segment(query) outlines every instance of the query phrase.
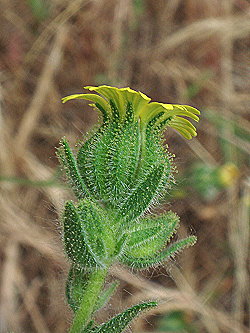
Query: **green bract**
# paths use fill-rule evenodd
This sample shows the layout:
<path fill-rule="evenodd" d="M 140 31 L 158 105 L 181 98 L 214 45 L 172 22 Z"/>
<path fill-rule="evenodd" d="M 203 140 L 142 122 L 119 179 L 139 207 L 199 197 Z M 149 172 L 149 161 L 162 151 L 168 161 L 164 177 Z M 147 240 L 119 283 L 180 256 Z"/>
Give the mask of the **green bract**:
<path fill-rule="evenodd" d="M 156 205 L 163 194 L 174 182 L 173 175 L 174 169 L 171 156 L 164 147 L 162 134 L 166 127 L 172 127 L 188 140 L 196 135 L 196 129 L 186 117 L 198 122 L 199 111 L 189 106 L 150 102 L 150 98 L 143 94 L 127 88 L 120 89 L 107 86 L 85 88 L 96 93 L 78 94 L 63 98 L 63 102 L 75 99 L 89 99 L 102 116 L 102 124 L 81 143 L 76 154 L 72 152 L 65 138 L 61 139 L 58 156 L 73 190 L 78 199 L 78 203 L 66 202 L 63 218 L 64 240 L 65 251 L 72 265 L 67 284 L 67 299 L 75 315 L 70 333 L 87 332 L 122 332 L 131 319 L 141 311 L 152 306 L 152 302 L 138 305 L 113 318 L 107 323 L 97 326 L 91 322 L 94 312 L 108 300 L 115 288 L 110 288 L 102 291 L 103 283 L 109 267 L 116 262 L 120 262 L 128 266 L 141 269 L 157 265 L 186 247 L 195 243 L 197 237 L 191 236 L 166 246 L 178 229 L 179 219 L 172 211 L 156 217 L 146 214 L 152 206 Z"/>

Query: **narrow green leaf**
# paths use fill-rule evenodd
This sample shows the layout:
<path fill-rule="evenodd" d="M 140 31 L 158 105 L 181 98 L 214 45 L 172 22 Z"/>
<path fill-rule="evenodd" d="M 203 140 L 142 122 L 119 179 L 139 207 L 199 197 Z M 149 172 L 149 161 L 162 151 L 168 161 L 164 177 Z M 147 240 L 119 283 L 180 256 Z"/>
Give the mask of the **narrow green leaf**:
<path fill-rule="evenodd" d="M 99 109 L 97 110 L 101 111 L 103 122 L 104 125 L 107 125 L 110 119 L 110 115 L 107 110 L 108 109 L 106 109 L 99 103 L 95 103 L 95 106 Z"/>
<path fill-rule="evenodd" d="M 80 333 L 121 333 L 129 324 L 135 317 L 139 315 L 139 313 L 145 310 L 147 310 L 156 306 L 157 306 L 157 302 L 146 302 L 134 306 L 128 309 L 114 317 L 109 321 L 99 326 L 89 330 L 84 330 Z"/>
<path fill-rule="evenodd" d="M 69 181 L 72 187 L 75 194 L 78 198 L 81 198 L 87 195 L 89 195 L 89 192 L 86 187 L 82 179 L 77 166 L 76 160 L 68 144 L 67 139 L 63 138 L 60 143 L 61 147 L 57 149 L 57 155 L 62 166 L 65 171 Z"/>
<path fill-rule="evenodd" d="M 107 216 L 106 212 L 100 207 L 95 204 L 89 200 L 85 199 L 78 202 L 77 209 L 80 219 L 82 231 L 84 235 L 84 239 L 90 250 L 98 260 L 100 262 L 106 259 L 108 260 L 113 253 L 115 248 L 115 240 L 113 234 L 111 217 Z"/>
<path fill-rule="evenodd" d="M 140 183 L 139 184 L 122 204 L 118 214 L 119 217 L 131 221 L 137 218 L 145 212 L 152 202 L 157 195 L 158 194 L 162 179 L 164 175 L 164 165 L 160 165 L 155 167 L 151 168 L 151 170 L 148 174 L 145 180 Z"/>
<path fill-rule="evenodd" d="M 89 277 L 88 284 L 83 292 L 82 299 L 78 309 L 75 314 L 72 325 L 69 332 L 72 333 L 78 333 L 84 330 L 89 323 L 92 319 L 92 315 L 94 311 L 96 302 L 97 302 L 99 293 L 101 292 L 107 273 L 107 268 L 103 269 L 101 268 L 91 271 Z"/>
<path fill-rule="evenodd" d="M 127 256 L 122 258 L 123 263 L 127 265 L 136 269 L 143 269 L 159 265 L 161 262 L 171 257 L 173 257 L 185 248 L 191 246 L 195 244 L 197 239 L 195 236 L 191 236 L 174 243 L 158 254 L 158 255 L 147 258 L 136 258 Z"/>
<path fill-rule="evenodd" d="M 117 144 L 119 137 L 120 129 L 118 129 L 116 124 L 112 123 L 109 127 L 96 145 L 95 149 L 89 160 L 90 164 L 92 164 L 92 169 L 94 173 L 97 184 L 98 183 L 100 195 L 100 198 L 107 201 L 111 200 L 112 196 L 112 179 L 114 178 L 114 174 L 111 174 L 110 166 L 112 158 L 113 152 Z"/>
<path fill-rule="evenodd" d="M 92 161 L 94 156 L 96 155 L 96 147 L 98 143 L 103 135 L 103 128 L 100 128 L 97 132 L 92 135 L 87 141 L 83 143 L 78 152 L 77 157 L 77 164 L 80 174 L 90 193 L 98 200 L 100 199 L 100 187 L 97 181 L 95 171 L 95 167 Z"/>
<path fill-rule="evenodd" d="M 73 264 L 69 272 L 67 281 L 66 286 L 66 296 L 69 304 L 72 310 L 75 312 L 77 311 L 81 303 L 82 297 L 88 283 L 90 273 L 86 271 L 83 267 L 79 267 L 74 265 Z"/>
<path fill-rule="evenodd" d="M 82 178 L 84 179 L 89 189 L 95 196 L 97 200 L 109 200 L 110 196 L 110 178 L 108 166 L 108 162 L 117 138 L 116 132 L 118 127 L 114 124 L 111 124 L 106 127 L 104 131 L 100 130 L 99 132 L 95 133 L 93 137 L 85 143 L 83 145 L 78 152 L 77 161 Z"/>
<path fill-rule="evenodd" d="M 140 155 L 140 159 L 138 164 L 137 171 L 135 176 L 135 180 L 139 179 L 139 183 L 140 182 L 146 179 L 147 175 L 151 172 L 153 168 L 160 165 L 164 165 L 164 174 L 161 182 L 165 186 L 160 186 L 158 190 L 158 194 L 163 192 L 170 187 L 170 180 L 172 176 L 172 156 L 164 149 L 160 132 L 156 130 L 152 131 L 149 126 L 146 131 L 141 133 L 141 137 L 140 148 L 141 150 Z"/>
<path fill-rule="evenodd" d="M 93 268 L 99 265 L 98 263 L 95 257 L 94 257 L 85 241 L 84 236 L 82 232 L 82 226 L 79 215 L 73 203 L 71 202 L 66 202 L 65 207 L 63 219 L 63 230 L 64 236 L 63 234 L 65 250 L 69 258 L 76 264 L 86 267 Z"/>
<path fill-rule="evenodd" d="M 124 256 L 135 257 L 133 258 L 149 257 L 158 254 L 161 249 L 165 246 L 170 239 L 176 232 L 179 225 L 179 217 L 175 214 L 170 211 L 166 213 L 159 216 L 142 218 L 136 223 L 128 236 L 128 241 L 124 252 Z"/>
<path fill-rule="evenodd" d="M 114 100 L 112 99 L 110 99 L 110 105 L 112 112 L 112 116 L 113 116 L 112 120 L 113 122 L 118 124 L 120 121 L 120 112 L 119 112 L 120 110 L 118 109 L 116 104 Z"/>
<path fill-rule="evenodd" d="M 125 117 L 124 122 L 125 124 L 130 123 L 134 120 L 134 111 L 133 104 L 131 102 L 127 102 Z"/>
<path fill-rule="evenodd" d="M 85 330 L 89 330 L 89 329 L 93 328 L 93 327 L 95 323 L 95 321 L 94 320 L 90 320 L 85 329 Z M 83 331 L 80 332 L 85 333 Z"/>
<path fill-rule="evenodd" d="M 135 124 L 130 124 L 124 127 L 117 135 L 112 145 L 112 149 L 110 149 L 110 153 L 109 158 L 106 163 L 107 169 L 106 176 L 106 180 L 110 185 L 110 199 L 112 204 L 115 208 L 119 208 L 121 203 L 131 190 L 134 183 L 134 179 L 135 172 L 137 168 L 140 152 L 139 131 L 139 124 L 137 123 Z"/>
<path fill-rule="evenodd" d="M 167 248 L 166 252 L 163 255 L 167 254 L 169 258 L 170 257 L 173 257 L 183 250 L 185 248 L 192 246 L 196 243 L 197 239 L 197 237 L 195 236 L 190 236 L 188 237 L 175 242 Z"/>
<path fill-rule="evenodd" d="M 123 253 L 124 250 L 126 245 L 127 237 L 127 233 L 123 234 L 121 230 L 121 237 L 118 237 L 117 240 L 114 253 L 114 256 L 118 256 L 122 253 Z"/>
<path fill-rule="evenodd" d="M 114 281 L 104 289 L 104 290 L 100 295 L 95 306 L 95 310 L 93 311 L 97 311 L 106 305 L 113 294 L 116 290 L 119 284 L 119 281 Z"/>

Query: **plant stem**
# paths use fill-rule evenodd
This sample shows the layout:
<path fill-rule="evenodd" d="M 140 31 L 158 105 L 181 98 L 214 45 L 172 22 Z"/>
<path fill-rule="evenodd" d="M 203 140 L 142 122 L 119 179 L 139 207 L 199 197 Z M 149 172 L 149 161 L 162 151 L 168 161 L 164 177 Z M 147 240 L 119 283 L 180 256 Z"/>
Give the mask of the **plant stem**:
<path fill-rule="evenodd" d="M 87 324 L 94 309 L 97 300 L 104 282 L 105 278 L 107 274 L 107 269 L 100 269 L 95 271 L 91 274 L 91 275 L 84 293 L 82 301 L 78 310 L 75 315 L 72 326 L 69 332 L 70 333 L 80 333 L 86 325 Z"/>

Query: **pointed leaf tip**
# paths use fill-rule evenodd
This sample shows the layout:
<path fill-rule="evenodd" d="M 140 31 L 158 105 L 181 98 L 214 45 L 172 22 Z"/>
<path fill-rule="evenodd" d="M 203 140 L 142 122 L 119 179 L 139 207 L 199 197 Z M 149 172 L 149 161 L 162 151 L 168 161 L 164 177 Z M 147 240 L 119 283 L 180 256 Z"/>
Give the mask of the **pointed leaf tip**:
<path fill-rule="evenodd" d="M 139 315 L 139 313 L 145 310 L 149 310 L 151 308 L 155 307 L 159 304 L 158 303 L 154 301 L 150 301 L 152 302 L 147 302 L 139 304 L 127 309 L 123 312 L 114 317 L 109 321 L 99 326 L 89 330 L 85 330 L 81 332 L 83 333 L 122 333 L 124 330 L 133 319 Z"/>

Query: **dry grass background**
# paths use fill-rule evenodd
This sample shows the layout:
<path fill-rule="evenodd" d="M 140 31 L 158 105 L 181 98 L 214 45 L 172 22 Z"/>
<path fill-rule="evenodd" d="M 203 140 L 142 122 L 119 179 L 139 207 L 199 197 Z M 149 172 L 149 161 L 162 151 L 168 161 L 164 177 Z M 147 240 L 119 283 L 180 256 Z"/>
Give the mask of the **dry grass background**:
<path fill-rule="evenodd" d="M 73 196 L 60 180 L 55 152 L 59 139 L 65 135 L 73 145 L 96 121 L 96 115 L 84 102 L 73 102 L 61 106 L 60 97 L 80 91 L 83 85 L 107 84 L 125 86 L 143 91 L 157 101 L 187 103 L 203 110 L 197 138 L 187 142 L 170 130 L 165 134 L 170 150 L 176 154 L 176 164 L 180 171 L 179 180 L 194 161 L 202 162 L 204 166 L 220 166 L 232 160 L 238 168 L 238 176 L 230 186 L 222 190 L 211 200 L 206 200 L 190 187 L 188 194 L 180 199 L 173 197 L 169 206 L 182 217 L 181 235 L 191 231 L 198 235 L 198 244 L 185 252 L 173 262 L 158 270 L 133 274 L 122 267 L 113 267 L 112 276 L 121 279 L 121 286 L 111 303 L 99 316 L 100 321 L 109 317 L 117 311 L 143 299 L 160 299 L 160 306 L 135 321 L 130 330 L 134 332 L 157 332 L 157 322 L 164 314 L 179 310 L 185 314 L 185 321 L 194 328 L 177 332 L 239 333 L 248 332 L 249 318 L 249 205 L 250 189 L 247 166 L 250 145 L 245 132 L 249 135 L 250 79 L 250 3 L 246 0 L 75 0 L 28 1 L 0 0 L 0 84 L 0 141 L 0 318 L 0 332 L 49 333 L 65 333 L 72 317 L 64 301 L 64 281 L 68 267 L 61 245 L 59 216 L 65 199 Z"/>

